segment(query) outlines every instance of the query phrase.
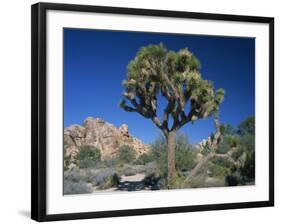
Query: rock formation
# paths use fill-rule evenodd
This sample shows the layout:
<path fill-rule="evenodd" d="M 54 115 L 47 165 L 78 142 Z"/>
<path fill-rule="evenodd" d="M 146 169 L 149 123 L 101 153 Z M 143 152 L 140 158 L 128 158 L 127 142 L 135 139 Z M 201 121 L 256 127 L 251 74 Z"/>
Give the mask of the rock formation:
<path fill-rule="evenodd" d="M 143 143 L 138 139 L 134 137 L 129 134 L 128 126 L 126 124 L 122 124 L 118 130 L 114 125 L 104 121 L 104 120 L 97 118 L 89 117 L 84 121 L 83 126 L 79 125 L 72 125 L 64 129 L 64 134 L 65 156 L 72 158 L 78 153 L 80 146 L 84 146 L 86 145 L 93 146 L 101 150 L 101 156 L 103 160 L 111 158 L 117 153 L 119 149 L 122 145 L 126 145 L 130 147 L 135 151 L 137 156 L 147 152 L 149 149 L 149 145 Z"/>

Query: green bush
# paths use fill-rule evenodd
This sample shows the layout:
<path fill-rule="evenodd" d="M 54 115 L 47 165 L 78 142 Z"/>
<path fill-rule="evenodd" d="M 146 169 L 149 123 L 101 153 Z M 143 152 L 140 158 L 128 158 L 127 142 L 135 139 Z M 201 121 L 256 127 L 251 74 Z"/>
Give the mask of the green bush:
<path fill-rule="evenodd" d="M 242 178 L 239 171 L 235 170 L 235 171 L 225 177 L 225 181 L 228 186 L 235 186 L 242 185 L 244 184 L 242 180 Z"/>
<path fill-rule="evenodd" d="M 231 186 L 238 185 L 252 184 L 255 180 L 255 119 L 253 116 L 248 118 L 241 122 L 238 126 L 238 141 L 237 150 L 232 156 L 234 160 L 241 160 L 241 166 L 237 168 L 233 167 L 232 172 L 226 176 L 226 183 Z"/>
<path fill-rule="evenodd" d="M 245 146 L 246 148 L 245 150 L 250 153 L 255 151 L 255 135 L 248 133 L 247 133 L 243 135 L 239 138 L 239 144 Z"/>
<path fill-rule="evenodd" d="M 135 170 L 131 168 L 128 168 L 123 170 L 124 172 L 122 173 L 126 176 L 131 176 L 136 175 L 136 174 Z"/>
<path fill-rule="evenodd" d="M 156 160 L 155 155 L 150 151 L 151 152 L 141 154 L 137 159 L 135 162 L 135 164 L 140 165 L 144 165 L 148 163 L 152 162 Z"/>
<path fill-rule="evenodd" d="M 75 160 L 77 160 L 77 163 L 80 168 L 84 168 L 93 167 L 100 163 L 101 161 L 101 154 L 100 150 L 92 146 L 91 146 L 85 145 L 87 146 L 81 146 L 78 153 L 75 157 Z"/>
<path fill-rule="evenodd" d="M 233 147 L 237 147 L 238 143 L 238 139 L 237 136 L 233 135 L 227 135 L 229 136 L 225 136 L 225 142 L 227 142 L 231 148 Z"/>
<path fill-rule="evenodd" d="M 120 179 L 120 178 L 117 174 L 113 174 L 115 175 L 110 176 L 107 181 L 103 187 L 104 187 L 103 189 L 111 188 L 113 187 L 117 187 L 119 183 Z"/>
<path fill-rule="evenodd" d="M 192 169 L 196 164 L 196 156 L 194 152 L 187 150 L 180 150 L 176 151 L 176 169 L 179 171 L 187 171 Z"/>
<path fill-rule="evenodd" d="M 251 182 L 255 180 L 255 153 L 253 152 L 246 155 L 246 160 L 244 164 L 240 169 L 241 174 L 243 177 L 245 181 L 247 181 Z"/>
<path fill-rule="evenodd" d="M 111 176 L 106 179 L 105 182 L 103 182 L 98 185 L 98 189 L 100 190 L 104 190 L 106 189 L 118 187 L 118 186 L 120 179 L 118 175 L 116 174 L 115 174 Z"/>
<path fill-rule="evenodd" d="M 166 141 L 163 136 L 161 136 L 155 140 L 151 145 L 151 152 L 156 161 L 158 165 L 158 170 L 157 172 L 159 176 L 166 177 L 167 175 L 167 150 Z"/>
<path fill-rule="evenodd" d="M 239 141 L 239 137 L 236 135 L 225 135 L 223 140 L 220 144 L 216 150 L 217 153 L 227 153 L 231 148 L 239 146 L 238 145 Z"/>
<path fill-rule="evenodd" d="M 133 163 L 136 158 L 136 152 L 130 147 L 126 145 L 124 145 L 120 147 L 117 154 L 115 158 L 116 159 L 118 163 Z"/>
<path fill-rule="evenodd" d="M 191 144 L 190 145 L 186 136 L 182 134 L 179 134 L 176 139 L 176 148 L 175 152 L 176 160 L 176 167 L 177 171 L 187 171 L 193 168 L 196 164 L 196 156 L 195 151 L 192 145 Z"/>
<path fill-rule="evenodd" d="M 189 187 L 190 187 L 190 182 L 185 178 L 187 177 L 181 176 L 176 176 L 171 182 L 168 187 L 170 189 L 183 189 Z"/>
<path fill-rule="evenodd" d="M 229 168 L 226 166 L 211 162 L 209 162 L 208 167 L 208 169 L 210 172 L 209 176 L 212 177 L 224 177 L 230 173 L 230 168 Z"/>
<path fill-rule="evenodd" d="M 238 125 L 238 133 L 241 135 L 243 135 L 247 133 L 253 135 L 255 135 L 255 117 L 253 116 L 251 116 L 249 117 L 243 121 Z"/>

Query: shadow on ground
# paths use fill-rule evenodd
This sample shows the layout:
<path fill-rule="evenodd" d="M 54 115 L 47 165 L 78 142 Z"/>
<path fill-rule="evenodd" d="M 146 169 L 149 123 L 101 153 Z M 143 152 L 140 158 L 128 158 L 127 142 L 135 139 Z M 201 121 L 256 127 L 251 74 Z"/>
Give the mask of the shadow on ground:
<path fill-rule="evenodd" d="M 123 181 L 125 182 L 120 182 L 118 186 L 118 190 L 125 191 L 138 191 L 143 190 L 145 189 L 145 185 L 143 181 Z"/>
<path fill-rule="evenodd" d="M 118 185 L 118 190 L 123 191 L 132 191 L 149 190 L 160 190 L 160 188 L 157 182 L 150 184 L 146 184 L 145 181 L 123 181 L 125 182 L 120 182 Z"/>

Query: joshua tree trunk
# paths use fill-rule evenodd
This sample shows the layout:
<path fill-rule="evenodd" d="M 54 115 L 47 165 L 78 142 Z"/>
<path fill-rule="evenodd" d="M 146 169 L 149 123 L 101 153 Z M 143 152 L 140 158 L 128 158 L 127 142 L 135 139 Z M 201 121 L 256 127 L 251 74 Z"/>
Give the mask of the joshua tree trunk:
<path fill-rule="evenodd" d="M 176 174 L 175 161 L 175 149 L 176 143 L 175 145 L 176 136 L 176 132 L 174 131 L 172 131 L 168 133 L 166 137 L 168 151 L 167 151 L 168 173 L 167 178 L 168 182 L 168 186 L 170 189 L 172 181 L 174 178 Z"/>

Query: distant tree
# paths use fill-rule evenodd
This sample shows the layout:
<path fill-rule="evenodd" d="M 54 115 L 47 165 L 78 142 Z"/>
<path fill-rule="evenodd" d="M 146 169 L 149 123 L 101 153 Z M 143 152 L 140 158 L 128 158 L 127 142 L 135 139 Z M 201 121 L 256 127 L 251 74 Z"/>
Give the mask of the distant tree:
<path fill-rule="evenodd" d="M 128 64 L 127 71 L 127 79 L 123 81 L 124 90 L 123 94 L 124 98 L 119 105 L 127 112 L 136 112 L 146 118 L 151 120 L 163 133 L 166 139 L 167 146 L 168 186 L 176 176 L 175 157 L 175 140 L 177 131 L 186 124 L 190 122 L 194 122 L 199 119 L 206 118 L 214 114 L 219 110 L 219 106 L 224 98 L 225 91 L 222 88 L 215 91 L 212 82 L 202 78 L 199 71 L 200 67 L 200 61 L 187 49 L 182 49 L 177 52 L 173 51 L 169 51 L 162 44 L 158 45 L 149 45 L 140 49 L 133 60 Z M 162 119 L 159 118 L 158 102 L 160 97 L 166 99 L 166 104 Z"/>
<path fill-rule="evenodd" d="M 228 124 L 224 125 L 223 135 L 234 135 L 238 132 L 237 131 L 232 125 Z"/>
<path fill-rule="evenodd" d="M 249 117 L 245 120 L 241 122 L 238 126 L 238 133 L 241 135 L 243 135 L 247 133 L 250 134 L 254 135 L 255 133 L 255 118 L 256 117 L 253 116 Z"/>

